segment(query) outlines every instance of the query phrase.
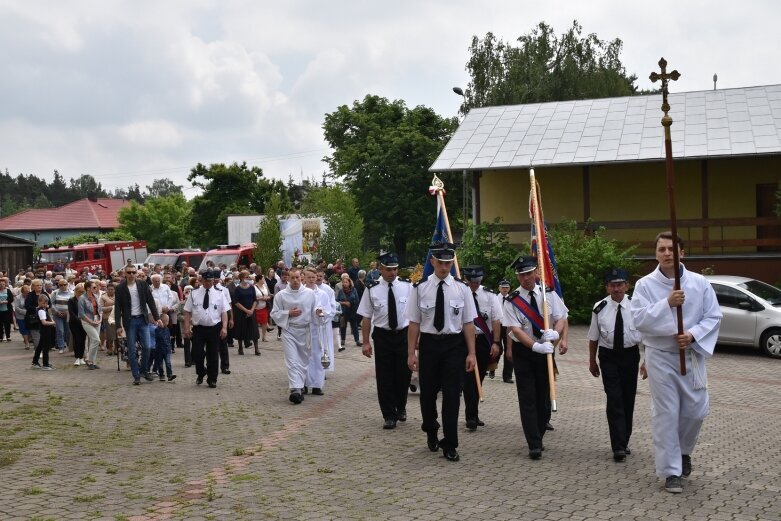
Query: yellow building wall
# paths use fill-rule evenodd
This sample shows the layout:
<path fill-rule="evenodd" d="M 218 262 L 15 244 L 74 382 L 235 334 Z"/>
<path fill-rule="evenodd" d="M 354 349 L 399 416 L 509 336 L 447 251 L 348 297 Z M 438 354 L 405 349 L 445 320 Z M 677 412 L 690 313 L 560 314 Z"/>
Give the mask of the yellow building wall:
<path fill-rule="evenodd" d="M 631 244 L 651 240 L 660 229 L 610 229 L 609 223 L 619 221 L 668 221 L 669 214 L 665 164 L 660 162 L 595 165 L 589 166 L 590 204 L 590 217 L 597 225 L 606 225 L 608 235 Z M 781 156 L 759 156 L 728 159 L 708 159 L 708 174 L 707 201 L 709 218 L 757 217 L 756 188 L 758 184 L 777 183 L 781 180 Z M 480 220 L 484 222 L 500 217 L 504 225 L 528 224 L 528 196 L 530 188 L 528 169 L 483 171 L 480 181 Z M 551 224 L 567 219 L 584 222 L 583 183 L 583 166 L 541 167 L 534 170 L 539 183 L 546 220 Z M 675 162 L 675 188 L 677 219 L 698 219 L 703 217 L 701 160 L 682 160 Z M 752 226 L 710 228 L 709 239 L 752 239 L 756 237 L 756 228 Z M 702 240 L 702 228 L 679 227 L 679 233 L 686 240 Z M 530 241 L 528 232 L 513 231 L 510 235 L 510 243 L 519 244 Z M 732 247 L 710 251 L 716 253 L 755 251 L 756 249 Z"/>

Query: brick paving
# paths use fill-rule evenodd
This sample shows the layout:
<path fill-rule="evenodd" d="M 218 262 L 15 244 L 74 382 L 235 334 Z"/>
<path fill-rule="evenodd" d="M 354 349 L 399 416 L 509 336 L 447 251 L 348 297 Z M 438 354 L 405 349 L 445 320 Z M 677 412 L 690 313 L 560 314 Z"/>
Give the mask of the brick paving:
<path fill-rule="evenodd" d="M 116 371 L 116 360 L 99 357 L 100 371 L 72 367 L 72 356 L 52 353 L 53 373 L 29 369 L 32 351 L 25 351 L 16 332 L 13 342 L 0 345 L 0 520 L 90 519 L 113 520 L 316 519 L 449 520 L 635 520 L 658 519 L 705 520 L 781 520 L 781 435 L 781 363 L 746 349 L 720 348 L 708 365 L 711 409 L 693 459 L 695 470 L 681 495 L 666 494 L 654 473 L 650 439 L 647 382 L 639 385 L 631 456 L 622 464 L 612 462 L 600 380 L 588 374 L 585 327 L 572 327 L 571 352 L 557 359 L 561 374 L 558 384 L 558 412 L 553 415 L 555 431 L 546 435 L 544 459 L 532 462 L 526 456 L 514 385 L 487 379 L 481 417 L 488 425 L 471 434 L 461 422 L 459 464 L 427 450 L 415 394 L 410 396 L 409 420 L 391 431 L 382 430 L 372 363 L 353 345 L 336 357 L 336 372 L 326 381 L 325 396 L 309 396 L 296 407 L 288 403 L 281 345 L 275 339 L 262 345 L 263 357 L 231 355 L 231 375 L 220 375 L 217 390 L 194 385 L 194 370 L 184 368 L 181 349 L 174 354 L 175 382 L 146 382 L 135 388 L 128 370 Z"/>

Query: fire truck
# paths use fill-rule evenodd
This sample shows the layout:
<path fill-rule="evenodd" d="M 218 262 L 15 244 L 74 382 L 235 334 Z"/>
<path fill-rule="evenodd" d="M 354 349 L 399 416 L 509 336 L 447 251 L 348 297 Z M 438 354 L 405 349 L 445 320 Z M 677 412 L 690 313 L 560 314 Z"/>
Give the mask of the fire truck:
<path fill-rule="evenodd" d="M 107 273 L 120 269 L 126 265 L 129 261 L 133 263 L 141 263 L 147 256 L 147 241 L 107 241 L 102 242 L 71 245 L 49 248 L 45 246 L 40 251 L 37 268 L 46 270 L 57 271 L 67 263 L 78 272 L 82 271 L 84 267 L 88 267 L 93 273 L 100 269 Z"/>
<path fill-rule="evenodd" d="M 150 254 L 143 263 L 151 266 L 158 265 L 168 265 L 173 266 L 176 270 L 180 270 L 183 262 L 187 262 L 189 266 L 196 268 L 200 265 L 206 253 L 199 249 L 159 249 L 155 252 Z"/>
<path fill-rule="evenodd" d="M 209 250 L 200 265 L 200 269 L 206 268 L 208 261 L 212 261 L 217 268 L 224 263 L 229 267 L 233 266 L 235 267 L 242 266 L 249 267 L 254 261 L 254 257 L 255 243 L 249 243 L 242 245 L 237 244 L 227 245 L 220 245 L 215 249 Z"/>

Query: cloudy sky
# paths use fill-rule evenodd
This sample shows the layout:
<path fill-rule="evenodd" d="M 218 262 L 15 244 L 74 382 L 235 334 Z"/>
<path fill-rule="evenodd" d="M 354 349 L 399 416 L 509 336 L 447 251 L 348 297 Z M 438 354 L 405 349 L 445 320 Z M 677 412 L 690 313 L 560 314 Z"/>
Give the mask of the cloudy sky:
<path fill-rule="evenodd" d="M 0 169 L 50 178 L 55 168 L 68 178 L 90 173 L 108 189 L 139 183 L 142 187 L 157 178 L 169 178 L 187 187 L 186 176 L 194 164 L 241 161 L 262 167 L 266 175 L 284 180 L 317 177 L 326 169 L 320 159 L 329 153 L 321 131 L 324 115 L 369 93 L 405 101 L 408 106 L 427 105 L 443 116 L 456 115 L 461 99 L 450 90 L 469 82 L 465 69 L 471 37 L 489 32 L 511 42 L 544 20 L 560 34 L 575 20 L 602 39 L 623 39 L 622 61 L 642 89 L 652 86 L 646 78 L 662 55 L 683 74 L 672 91 L 713 89 L 712 76 L 717 72 L 719 89 L 781 83 L 781 2 L 771 0 L 715 1 L 694 0 L 620 1 L 597 0 L 537 1 L 400 0 L 395 2 L 357 1 L 234 1 L 194 0 L 118 1 L 0 0 Z"/>

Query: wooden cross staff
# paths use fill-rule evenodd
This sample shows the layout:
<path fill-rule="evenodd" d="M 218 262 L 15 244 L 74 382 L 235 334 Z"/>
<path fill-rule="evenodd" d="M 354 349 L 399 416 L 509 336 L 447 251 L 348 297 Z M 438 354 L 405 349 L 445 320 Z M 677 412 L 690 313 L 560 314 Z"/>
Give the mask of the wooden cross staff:
<path fill-rule="evenodd" d="M 661 123 L 664 128 L 664 137 L 666 161 L 666 172 L 668 199 L 671 223 L 670 227 L 672 236 L 674 265 L 675 269 L 674 290 L 680 290 L 680 277 L 679 254 L 674 186 L 674 175 L 671 136 L 670 128 L 673 122 L 668 113 L 670 109 L 668 101 L 668 80 L 677 81 L 681 75 L 676 69 L 669 73 L 666 72 L 667 61 L 662 57 L 658 63 L 662 73 L 652 72 L 649 77 L 652 83 L 661 80 L 661 87 L 663 102 L 661 108 L 664 114 Z M 677 335 L 683 335 L 683 326 L 682 307 L 678 306 L 676 310 L 677 314 Z M 680 373 L 686 376 L 685 348 L 679 348 Z"/>

